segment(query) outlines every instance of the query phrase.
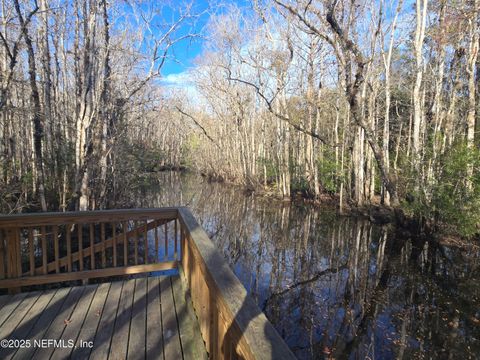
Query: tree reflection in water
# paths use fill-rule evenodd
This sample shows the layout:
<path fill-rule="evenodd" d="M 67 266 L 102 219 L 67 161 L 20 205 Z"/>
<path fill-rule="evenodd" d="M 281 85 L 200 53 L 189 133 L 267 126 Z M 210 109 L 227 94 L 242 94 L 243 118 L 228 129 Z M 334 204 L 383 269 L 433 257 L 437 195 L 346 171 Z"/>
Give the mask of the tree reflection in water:
<path fill-rule="evenodd" d="M 387 227 L 376 226 L 365 220 L 338 216 L 331 211 L 282 203 L 275 200 L 245 195 L 237 188 L 219 184 L 210 184 L 196 175 L 181 175 L 172 172 L 160 175 L 159 186 L 151 186 L 137 194 L 133 193 L 132 205 L 147 207 L 184 205 L 189 207 L 224 255 L 238 277 L 297 356 L 302 359 L 342 358 L 349 359 L 474 358 L 480 354 L 480 293 L 478 260 L 480 253 L 477 246 L 466 250 L 436 245 L 432 242 L 403 238 Z"/>

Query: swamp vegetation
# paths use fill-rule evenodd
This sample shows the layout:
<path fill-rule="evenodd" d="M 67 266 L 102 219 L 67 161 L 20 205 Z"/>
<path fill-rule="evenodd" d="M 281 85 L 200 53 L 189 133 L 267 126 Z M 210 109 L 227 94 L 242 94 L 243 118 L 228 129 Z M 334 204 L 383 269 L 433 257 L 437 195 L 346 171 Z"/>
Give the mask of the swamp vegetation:
<path fill-rule="evenodd" d="M 190 205 L 236 273 L 299 358 L 456 358 L 474 358 L 480 351 L 478 269 L 480 222 L 480 0 L 352 0 L 305 0 L 191 1 L 0 0 L 0 213 L 87 210 L 143 206 Z M 200 53 L 178 74 L 166 69 L 195 43 Z M 186 175 L 169 171 L 187 170 Z"/>
<path fill-rule="evenodd" d="M 0 121 L 1 209 L 4 213 L 38 210 L 100 209 L 121 206 L 129 189 L 140 181 L 143 173 L 162 169 L 186 167 L 214 179 L 237 183 L 252 191 L 262 191 L 286 199 L 298 194 L 317 203 L 329 199 L 341 212 L 380 204 L 395 211 L 397 219 L 414 218 L 420 225 L 419 231 L 476 236 L 480 216 L 479 139 L 479 6 L 478 1 L 419 0 L 413 3 L 377 1 L 257 1 L 238 3 L 202 3 L 74 1 L 68 2 L 48 0 L 34 1 L 2 0 Z M 174 61 L 179 44 L 201 41 L 202 53 L 183 73 L 164 76 L 165 63 Z"/>

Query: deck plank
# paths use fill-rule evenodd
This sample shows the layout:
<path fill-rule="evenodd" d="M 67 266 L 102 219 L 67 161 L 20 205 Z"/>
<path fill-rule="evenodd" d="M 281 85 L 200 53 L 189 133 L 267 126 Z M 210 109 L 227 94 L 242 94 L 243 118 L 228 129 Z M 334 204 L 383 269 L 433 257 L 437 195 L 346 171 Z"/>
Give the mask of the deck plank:
<path fill-rule="evenodd" d="M 159 359 L 163 359 L 163 340 L 161 314 L 160 293 L 160 288 L 159 279 L 156 277 L 150 277 L 148 280 L 147 305 L 147 316 L 146 339 L 146 356 L 147 360 Z"/>
<path fill-rule="evenodd" d="M 0 336 L 18 339 L 29 339 L 33 345 L 35 340 L 45 339 L 56 340 L 56 344 L 49 343 L 47 347 L 32 347 L 17 349 L 0 349 L 0 359 L 89 359 L 176 359 L 206 359 L 206 352 L 189 298 L 178 276 L 163 277 L 146 277 L 116 282 L 18 294 L 1 297 L 0 319 L 4 319 L 0 328 Z M 80 346 L 80 341 L 86 342 L 91 341 L 94 347 Z"/>
<path fill-rule="evenodd" d="M 199 325 L 192 306 L 191 300 L 184 288 L 180 276 L 175 276 L 171 278 L 176 313 L 178 321 L 178 327 L 180 331 L 180 335 L 181 343 L 184 359 L 189 360 L 194 360 L 198 359 L 207 360 L 208 356 L 206 352 L 205 345 L 202 339 Z"/>
<path fill-rule="evenodd" d="M 97 332 L 94 342 L 94 347 L 90 355 L 90 359 L 98 359 L 102 360 L 108 358 L 109 351 L 115 323 L 123 282 L 117 281 L 112 283 L 109 292 L 98 328 L 101 330 Z"/>
<path fill-rule="evenodd" d="M 169 277 L 163 277 L 160 282 L 161 297 L 162 319 L 164 343 L 164 351 L 165 359 L 182 359 L 182 353 L 180 339 L 178 331 L 177 322 L 175 311 L 171 282 Z"/>
<path fill-rule="evenodd" d="M 43 311 L 55 294 L 56 290 L 51 290 L 46 292 L 39 296 L 37 300 L 29 310 L 8 338 L 11 339 L 26 340 L 28 334 L 35 324 Z M 17 349 L 15 348 L 4 348 L 0 350 L 0 359 L 10 359 L 15 353 Z"/>
<path fill-rule="evenodd" d="M 12 296 L 10 295 L 1 295 L 0 298 L 0 309 L 2 309 L 5 304 L 10 300 Z"/>
<path fill-rule="evenodd" d="M 18 293 L 20 294 L 12 295 L 6 295 L 1 297 L 6 300 L 6 304 L 0 308 L 0 326 L 4 325 L 3 324 L 22 301 L 27 295 L 27 293 Z"/>
<path fill-rule="evenodd" d="M 67 322 L 63 333 L 60 339 L 64 341 L 67 346 L 61 347 L 55 349 L 51 358 L 52 360 L 68 358 L 73 350 L 70 346 L 69 342 L 73 342 L 72 346 L 75 344 L 91 304 L 97 289 L 99 285 L 90 285 L 85 287 L 84 291 L 73 312 Z"/>
<path fill-rule="evenodd" d="M 84 290 L 84 287 L 73 287 L 69 293 L 59 312 L 55 317 L 45 334 L 43 338 L 46 339 L 59 339 L 63 333 L 66 325 L 72 313 Z M 47 347 L 37 348 L 33 356 L 34 359 L 49 359 L 55 349 L 52 345 Z"/>
<path fill-rule="evenodd" d="M 71 359 L 87 359 L 91 353 L 92 349 L 86 346 L 82 347 L 80 345 L 80 340 L 86 342 L 93 341 L 96 335 L 101 316 L 110 286 L 110 283 L 103 283 L 98 286 L 90 306 L 87 313 L 75 345 L 76 346 L 71 355 Z"/>
<path fill-rule="evenodd" d="M 0 339 L 10 339 L 14 330 L 21 322 L 26 315 L 30 309 L 41 295 L 40 291 L 35 293 L 28 293 L 27 295 L 20 303 L 10 315 L 5 322 L 5 323 L 0 329 Z"/>
<path fill-rule="evenodd" d="M 146 322 L 147 288 L 147 278 L 137 278 L 135 284 L 135 288 L 131 321 L 130 328 L 130 332 L 128 344 L 128 359 L 144 359 L 145 357 L 146 344 L 145 337 Z"/>
<path fill-rule="evenodd" d="M 115 323 L 114 332 L 111 345 L 109 358 L 114 360 L 126 358 L 128 346 L 128 340 L 130 327 L 130 323 L 133 301 L 133 297 L 135 285 L 135 279 L 124 281 L 124 282 L 121 294 Z"/>
<path fill-rule="evenodd" d="M 61 288 L 56 291 L 53 297 L 48 305 L 44 310 L 36 323 L 29 333 L 26 337 L 32 341 L 43 339 L 46 332 L 57 314 L 60 310 L 68 295 L 71 289 L 69 288 Z M 29 359 L 35 351 L 35 346 L 23 348 L 17 350 L 13 357 L 15 359 Z"/>

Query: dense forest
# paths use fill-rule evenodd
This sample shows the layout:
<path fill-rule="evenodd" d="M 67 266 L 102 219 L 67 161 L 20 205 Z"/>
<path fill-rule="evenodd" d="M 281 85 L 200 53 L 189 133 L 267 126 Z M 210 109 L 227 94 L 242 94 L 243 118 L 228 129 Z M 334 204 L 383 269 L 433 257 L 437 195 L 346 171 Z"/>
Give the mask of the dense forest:
<path fill-rule="evenodd" d="M 332 0 L 263 0 L 238 3 L 212 3 L 206 10 L 193 3 L 129 1 L 2 0 L 0 114 L 0 211 L 4 213 L 38 210 L 81 210 L 120 207 L 127 191 L 146 180 L 145 174 L 164 169 L 182 167 L 199 172 L 213 180 L 237 183 L 253 191 L 263 192 L 287 199 L 299 194 L 314 201 L 334 200 L 340 211 L 382 205 L 419 222 L 431 231 L 474 236 L 480 223 L 480 87 L 479 83 L 480 7 L 479 0 L 354 1 Z M 202 41 L 203 52 L 183 75 L 183 82 L 174 88 L 164 82 L 163 65 L 175 58 L 175 46 L 180 42 Z"/>

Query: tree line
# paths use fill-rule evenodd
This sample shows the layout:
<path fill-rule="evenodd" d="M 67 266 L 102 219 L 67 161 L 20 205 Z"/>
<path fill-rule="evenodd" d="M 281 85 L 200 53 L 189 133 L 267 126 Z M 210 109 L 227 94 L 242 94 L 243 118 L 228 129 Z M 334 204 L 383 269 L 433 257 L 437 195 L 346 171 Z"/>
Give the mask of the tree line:
<path fill-rule="evenodd" d="M 190 104 L 183 112 L 203 127 L 195 131 L 201 142 L 190 141 L 195 148 L 195 165 L 215 177 L 236 181 L 252 187 L 269 187 L 284 198 L 298 192 L 317 200 L 327 193 L 337 197 L 340 211 L 349 206 L 364 207 L 379 203 L 395 208 L 436 228 L 440 226 L 467 234 L 477 233 L 479 221 L 479 76 L 479 1 L 419 0 L 413 3 L 399 1 L 296 1 L 252 1 L 249 7 L 229 6 L 225 12 L 211 18 L 208 28 L 208 43 L 192 74 L 197 91 L 203 96 L 200 104 Z"/>
<path fill-rule="evenodd" d="M 0 129 L 1 211 L 5 213 L 36 210 L 82 210 L 107 208 L 137 181 L 135 168 L 147 157 L 151 163 L 156 159 L 149 151 L 152 142 L 163 136 L 157 131 L 151 135 L 154 115 L 162 106 L 162 90 L 154 83 L 160 78 L 162 68 L 171 55 L 171 48 L 177 43 L 192 37 L 193 33 L 179 30 L 190 27 L 199 15 L 193 15 L 192 5 L 177 6 L 164 2 L 159 4 L 147 2 L 113 2 L 89 0 L 60 1 L 56 0 L 2 0 L 1 7 L 0 52 L 1 56 Z M 174 134 L 162 146 L 177 140 Z"/>
<path fill-rule="evenodd" d="M 192 4 L 139 2 L 73 1 L 46 0 L 36 1 L 2 0 L 0 113 L 2 211 L 99 209 L 117 205 L 129 187 L 137 185 L 141 174 L 166 166 L 187 166 L 213 178 L 239 183 L 253 190 L 265 189 L 287 199 L 298 192 L 319 202 L 326 194 L 336 199 L 340 210 L 382 203 L 438 227 L 459 230 L 468 236 L 476 233 L 480 218 L 479 135 L 479 0 L 418 0 L 414 2 L 375 0 L 350 1 L 336 0 L 253 0 L 243 5 L 216 2 L 201 35 L 193 30 L 200 15 Z M 188 73 L 188 84 L 174 91 L 162 83 L 162 68 L 177 43 L 200 36 L 204 50 Z"/>

